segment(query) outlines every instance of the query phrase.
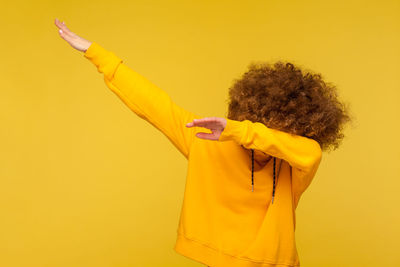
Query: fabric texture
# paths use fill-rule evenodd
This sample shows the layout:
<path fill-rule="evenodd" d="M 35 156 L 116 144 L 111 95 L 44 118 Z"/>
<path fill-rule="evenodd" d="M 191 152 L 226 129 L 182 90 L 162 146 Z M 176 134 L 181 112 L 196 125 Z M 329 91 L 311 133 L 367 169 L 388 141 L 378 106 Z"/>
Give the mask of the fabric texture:
<path fill-rule="evenodd" d="M 177 231 L 177 237 L 174 249 L 177 253 L 204 264 L 215 267 L 277 267 L 300 266 L 295 239 L 296 216 L 295 211 L 301 196 L 310 184 L 316 173 L 322 157 L 320 145 L 315 140 L 270 128 L 261 123 L 247 120 L 239 121 L 226 118 L 227 123 L 218 140 L 206 140 L 194 136 L 198 132 L 212 132 L 204 127 L 186 127 L 187 123 L 201 117 L 179 106 L 162 90 L 147 79 L 124 64 L 123 60 L 94 41 L 83 55 L 96 66 L 99 73 L 103 74 L 106 85 L 136 114 L 153 125 L 166 136 L 188 161 L 188 168 L 183 201 Z M 252 160 L 248 153 L 250 149 L 261 151 L 276 158 L 276 165 L 281 166 L 279 175 L 276 180 L 274 201 L 271 205 L 273 185 L 273 163 L 272 159 L 264 166 L 254 165 L 254 192 L 251 183 Z"/>

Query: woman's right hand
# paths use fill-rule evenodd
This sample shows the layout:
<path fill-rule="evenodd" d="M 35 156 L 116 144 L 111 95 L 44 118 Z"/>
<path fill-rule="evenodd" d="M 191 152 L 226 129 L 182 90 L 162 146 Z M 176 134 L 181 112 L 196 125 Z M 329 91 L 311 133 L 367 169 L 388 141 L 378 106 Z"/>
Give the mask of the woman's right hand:
<path fill-rule="evenodd" d="M 59 28 L 59 33 L 61 37 L 71 45 L 71 46 L 79 51 L 84 52 L 89 48 L 92 42 L 89 41 L 79 36 L 68 29 L 64 22 L 60 22 L 56 17 L 55 21 L 55 25 Z"/>

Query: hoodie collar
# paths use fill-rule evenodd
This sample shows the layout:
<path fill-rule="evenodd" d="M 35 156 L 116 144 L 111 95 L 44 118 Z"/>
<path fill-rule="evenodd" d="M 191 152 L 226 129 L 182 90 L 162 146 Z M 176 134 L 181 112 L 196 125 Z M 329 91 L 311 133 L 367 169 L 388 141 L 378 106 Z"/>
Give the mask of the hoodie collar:
<path fill-rule="evenodd" d="M 272 203 L 273 205 L 275 195 L 276 181 L 277 177 L 276 176 L 276 157 L 273 157 L 273 184 L 272 199 Z M 254 149 L 251 149 L 252 161 L 252 171 L 251 175 L 252 181 L 252 193 L 254 190 Z M 279 169 L 278 176 L 280 172 L 280 167 Z M 281 163 L 282 163 L 281 161 L 280 165 L 281 167 Z"/>

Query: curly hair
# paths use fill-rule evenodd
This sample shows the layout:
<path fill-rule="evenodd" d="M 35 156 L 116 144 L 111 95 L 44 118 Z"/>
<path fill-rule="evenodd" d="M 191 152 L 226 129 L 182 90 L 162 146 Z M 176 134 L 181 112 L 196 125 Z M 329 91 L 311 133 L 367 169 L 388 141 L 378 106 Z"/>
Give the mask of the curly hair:
<path fill-rule="evenodd" d="M 241 121 L 246 119 L 255 122 L 260 122 L 271 128 L 314 139 L 320 144 L 322 150 L 337 149 L 344 137 L 342 130 L 345 124 L 352 121 L 349 111 L 348 105 L 339 101 L 336 86 L 323 80 L 321 74 L 302 70 L 291 63 L 280 60 L 273 64 L 265 62 L 252 62 L 248 65 L 248 69 L 239 79 L 235 79 L 229 91 L 227 118 Z"/>

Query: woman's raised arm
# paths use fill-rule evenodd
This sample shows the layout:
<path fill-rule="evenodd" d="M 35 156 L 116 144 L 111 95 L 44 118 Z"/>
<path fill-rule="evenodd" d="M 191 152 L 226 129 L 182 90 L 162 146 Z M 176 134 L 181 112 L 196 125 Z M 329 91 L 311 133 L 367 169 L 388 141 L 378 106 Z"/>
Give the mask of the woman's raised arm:
<path fill-rule="evenodd" d="M 106 85 L 136 114 L 150 123 L 163 133 L 186 158 L 188 158 L 189 152 L 195 133 L 195 128 L 187 128 L 186 124 L 192 120 L 200 117 L 184 109 L 173 102 L 169 95 L 147 79 L 123 63 L 123 60 L 97 43 L 89 41 L 71 32 L 65 25 L 56 20 L 56 25 L 63 31 L 59 34 L 73 47 L 78 50 L 84 52 L 84 57 L 90 60 L 96 67 L 99 73 L 103 73 Z"/>

